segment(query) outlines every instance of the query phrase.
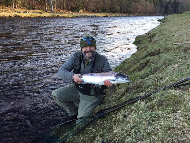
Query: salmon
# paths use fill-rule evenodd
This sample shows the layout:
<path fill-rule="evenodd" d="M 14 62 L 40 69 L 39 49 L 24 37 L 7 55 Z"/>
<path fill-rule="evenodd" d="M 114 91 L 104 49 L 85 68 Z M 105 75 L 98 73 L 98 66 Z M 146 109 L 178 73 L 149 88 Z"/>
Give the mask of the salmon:
<path fill-rule="evenodd" d="M 106 72 L 102 73 L 90 73 L 81 75 L 82 83 L 83 84 L 91 84 L 100 85 L 104 85 L 104 81 L 107 80 L 108 80 L 113 84 L 121 83 L 125 83 L 130 81 L 130 77 L 124 74 L 116 72 Z"/>

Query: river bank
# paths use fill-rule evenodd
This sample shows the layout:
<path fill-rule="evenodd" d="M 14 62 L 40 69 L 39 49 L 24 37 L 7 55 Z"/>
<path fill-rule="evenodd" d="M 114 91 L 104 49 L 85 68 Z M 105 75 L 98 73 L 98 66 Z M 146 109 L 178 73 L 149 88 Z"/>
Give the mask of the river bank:
<path fill-rule="evenodd" d="M 8 8 L 3 8 L 1 9 L 0 10 L 0 18 L 7 18 L 22 17 L 26 17 L 24 18 L 29 17 L 93 17 L 97 16 L 98 17 L 103 17 L 120 16 L 127 16 L 126 14 L 122 14 L 106 13 L 96 13 L 80 12 L 82 13 L 77 12 L 65 11 L 60 11 L 60 10 L 56 12 L 53 13 L 49 11 L 50 12 L 46 12 L 42 10 L 29 10 L 22 8 L 14 8 L 16 9 Z"/>
<path fill-rule="evenodd" d="M 190 58 L 189 54 L 190 50 L 190 46 L 189 42 L 190 36 L 190 12 L 177 15 L 172 15 L 165 17 L 160 25 L 144 35 L 138 36 L 134 42 L 137 46 L 138 51 L 135 53 L 116 68 L 115 71 L 125 73 L 131 77 L 131 82 L 119 86 L 115 91 L 108 92 L 108 93 L 103 104 L 97 108 L 95 112 L 99 111 L 101 109 L 107 108 L 125 101 L 155 90 L 190 76 Z M 190 86 L 186 85 L 161 91 L 144 100 L 125 107 L 108 115 L 104 118 L 96 121 L 89 126 L 82 132 L 70 140 L 69 142 L 84 142 L 89 143 L 106 142 L 113 143 L 117 142 L 122 143 L 129 143 L 141 142 L 145 143 L 160 142 L 165 142 L 172 143 L 170 142 L 186 143 L 190 141 L 190 113 L 189 115 L 190 107 Z"/>

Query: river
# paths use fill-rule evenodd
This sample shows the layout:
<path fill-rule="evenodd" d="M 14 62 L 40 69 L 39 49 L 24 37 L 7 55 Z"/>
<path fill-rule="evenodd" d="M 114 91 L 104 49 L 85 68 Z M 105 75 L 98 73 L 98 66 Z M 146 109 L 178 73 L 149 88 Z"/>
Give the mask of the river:
<path fill-rule="evenodd" d="M 160 16 L 141 16 L 137 17 L 89 17 L 67 18 L 30 18 L 0 19 L 0 63 L 1 67 L 0 80 L 0 129 L 1 143 L 26 143 L 41 133 L 60 123 L 65 119 L 66 115 L 65 111 L 54 102 L 51 96 L 51 92 L 52 90 L 65 85 L 66 83 L 60 79 L 52 78 L 58 70 L 58 69 L 68 58 L 72 53 L 80 49 L 79 42 L 81 37 L 87 35 L 91 35 L 97 40 L 97 51 L 107 57 L 112 68 L 113 69 L 123 61 L 136 52 L 136 46 L 132 44 L 134 41 L 136 36 L 147 33 L 149 31 L 159 25 L 158 19 L 164 18 Z"/>

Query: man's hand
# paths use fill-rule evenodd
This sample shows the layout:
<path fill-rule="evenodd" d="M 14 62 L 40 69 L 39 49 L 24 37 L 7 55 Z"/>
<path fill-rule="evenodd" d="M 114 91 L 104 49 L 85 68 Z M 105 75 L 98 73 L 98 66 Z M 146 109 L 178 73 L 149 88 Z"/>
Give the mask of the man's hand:
<path fill-rule="evenodd" d="M 80 74 L 75 74 L 73 75 L 73 79 L 77 84 L 81 84 L 82 83 L 82 79 L 80 78 Z"/>
<path fill-rule="evenodd" d="M 113 86 L 113 85 L 109 80 L 105 80 L 104 82 L 105 86 L 109 87 Z"/>

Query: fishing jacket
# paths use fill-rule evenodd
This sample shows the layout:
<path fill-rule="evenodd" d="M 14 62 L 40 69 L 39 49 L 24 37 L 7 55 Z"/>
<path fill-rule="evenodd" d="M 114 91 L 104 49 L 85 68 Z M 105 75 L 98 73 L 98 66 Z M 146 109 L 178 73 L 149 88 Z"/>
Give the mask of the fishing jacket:
<path fill-rule="evenodd" d="M 91 60 L 87 63 L 86 64 L 86 60 L 81 51 L 77 52 L 76 52 L 70 56 L 70 57 L 60 68 L 58 72 L 58 74 L 62 79 L 71 81 L 72 79 L 73 81 L 73 75 L 75 74 L 79 74 L 94 73 L 107 72 L 111 71 L 110 65 L 109 64 L 107 58 L 102 55 L 101 55 L 96 52 L 95 53 Z M 92 84 L 77 84 L 74 82 L 75 85 L 79 92 L 83 93 L 82 94 L 94 96 L 95 95 L 103 93 L 101 92 L 107 87 L 105 86 L 96 86 Z"/>

